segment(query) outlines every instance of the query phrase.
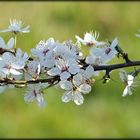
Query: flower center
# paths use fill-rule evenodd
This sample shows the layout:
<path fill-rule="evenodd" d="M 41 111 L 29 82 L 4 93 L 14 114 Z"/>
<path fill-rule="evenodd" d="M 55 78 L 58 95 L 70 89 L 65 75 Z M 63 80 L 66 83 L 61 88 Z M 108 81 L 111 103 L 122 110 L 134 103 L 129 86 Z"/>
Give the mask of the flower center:
<path fill-rule="evenodd" d="M 105 52 L 107 55 L 111 52 L 111 48 L 108 47 L 105 51 Z"/>
<path fill-rule="evenodd" d="M 50 49 L 47 49 L 43 51 L 44 57 L 46 55 L 49 50 Z"/>

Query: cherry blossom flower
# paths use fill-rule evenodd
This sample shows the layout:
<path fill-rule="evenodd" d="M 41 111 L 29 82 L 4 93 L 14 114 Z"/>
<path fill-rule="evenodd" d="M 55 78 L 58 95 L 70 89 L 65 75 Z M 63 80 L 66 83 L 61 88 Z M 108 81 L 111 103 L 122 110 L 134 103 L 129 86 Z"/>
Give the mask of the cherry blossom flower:
<path fill-rule="evenodd" d="M 14 38 L 11 38 L 7 43 L 7 45 L 1 36 L 0 38 L 0 48 L 7 49 L 8 50 L 13 48 L 14 44 Z"/>
<path fill-rule="evenodd" d="M 91 47 L 96 46 L 103 46 L 107 44 L 106 42 L 97 41 L 97 40 L 99 36 L 99 32 L 98 35 L 95 31 L 94 35 L 91 31 L 90 33 L 85 33 L 84 35 L 84 39 L 82 39 L 78 36 L 77 35 L 75 36 L 77 40 L 83 44 L 84 45 L 89 46 L 93 46 Z"/>
<path fill-rule="evenodd" d="M 44 67 L 48 68 L 52 68 L 55 64 L 55 56 L 53 55 L 53 51 L 55 50 L 52 50 L 56 47 L 56 43 L 53 38 L 50 38 L 46 41 L 41 41 L 37 44 L 36 48 L 31 49 L 31 51 L 32 55 L 39 59 L 42 69 Z"/>
<path fill-rule="evenodd" d="M 38 106 L 41 107 L 45 107 L 46 106 L 46 102 L 43 96 L 42 87 L 44 87 L 44 86 L 45 85 L 39 84 L 33 84 L 35 85 L 31 84 L 33 85 L 28 85 L 28 87 L 24 96 L 24 100 L 26 103 L 30 103 L 34 101 L 35 99 L 36 101 Z M 46 87 L 49 85 L 47 84 L 46 83 L 45 87 Z"/>
<path fill-rule="evenodd" d="M 26 80 L 37 79 L 38 79 L 41 71 L 41 67 L 39 62 L 37 61 L 29 61 L 31 62 L 27 63 L 26 67 L 25 70 L 26 68 L 25 78 Z"/>
<path fill-rule="evenodd" d="M 89 93 L 91 90 L 91 85 L 90 87 L 91 82 L 90 77 L 92 77 L 94 72 L 92 71 L 94 71 L 92 66 L 90 66 L 84 71 L 86 72 L 83 72 L 84 70 L 80 73 L 80 72 L 74 76 L 73 77 L 72 82 L 66 80 L 62 81 L 59 82 L 61 88 L 65 90 L 65 92 L 63 96 L 62 97 L 62 101 L 66 103 L 72 100 L 73 102 L 74 100 L 75 104 L 79 105 L 83 104 L 84 100 L 83 95 L 82 97 L 82 93 L 85 94 Z M 82 74 L 84 74 L 84 78 L 83 76 Z"/>
<path fill-rule="evenodd" d="M 135 87 L 134 78 L 134 76 L 129 74 L 127 74 L 125 70 L 121 70 L 120 73 L 120 77 L 125 86 L 126 86 L 123 92 L 123 95 L 122 96 L 132 95 L 132 88 Z"/>
<path fill-rule="evenodd" d="M 21 75 L 22 73 L 23 72 L 19 71 L 23 69 L 25 65 L 27 60 L 28 60 L 28 56 L 27 53 L 24 53 L 20 50 L 22 49 L 18 49 L 15 56 L 11 53 L 9 52 L 4 53 L 1 58 L 0 63 L 0 71 L 1 71 L 0 73 L 2 73 L 6 75 L 9 75 L 10 73 L 14 75 Z"/>
<path fill-rule="evenodd" d="M 79 72 L 80 70 L 80 66 L 77 65 L 76 61 L 75 61 L 72 59 L 62 59 L 58 58 L 60 59 L 56 60 L 56 66 L 48 71 L 47 73 L 52 76 L 60 75 L 60 79 L 62 80 L 66 80 L 72 75 L 70 74 L 75 74 Z"/>
<path fill-rule="evenodd" d="M 116 45 L 117 47 L 118 41 L 116 37 L 111 44 L 110 46 L 100 47 L 101 48 L 94 47 L 90 48 L 90 56 L 87 56 L 86 58 L 86 62 L 89 64 L 101 65 L 105 64 L 104 65 L 108 62 L 114 58 L 117 53 L 116 48 L 115 50 Z"/>
<path fill-rule="evenodd" d="M 10 18 L 10 26 L 9 24 L 8 29 L 5 29 L 0 32 L 12 32 L 16 34 L 19 33 L 26 33 L 30 32 L 29 28 L 31 27 L 29 25 L 24 28 L 22 28 L 23 25 L 21 20 L 18 21 L 14 19 L 15 20 L 11 20 Z"/>

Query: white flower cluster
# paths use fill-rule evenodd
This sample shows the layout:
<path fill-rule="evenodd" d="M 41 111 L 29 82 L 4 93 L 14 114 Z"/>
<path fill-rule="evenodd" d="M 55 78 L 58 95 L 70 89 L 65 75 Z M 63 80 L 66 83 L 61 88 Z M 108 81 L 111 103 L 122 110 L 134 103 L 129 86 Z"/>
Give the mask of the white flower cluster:
<path fill-rule="evenodd" d="M 14 48 L 15 42 L 13 37 L 6 43 L 0 36 L 0 80 L 11 81 L 20 80 L 26 83 L 20 86 L 26 86 L 27 88 L 24 98 L 25 102 L 30 102 L 37 101 L 38 106 L 45 106 L 46 102 L 43 96 L 44 90 L 48 87 L 55 85 L 65 91 L 62 97 L 62 101 L 66 103 L 73 100 L 75 104 L 79 105 L 83 104 L 84 100 L 83 95 L 89 93 L 92 85 L 96 80 L 92 79 L 100 73 L 94 70 L 94 66 L 98 66 L 105 65 L 116 56 L 117 52 L 116 47 L 118 43 L 117 37 L 110 43 L 102 41 L 98 41 L 99 33 L 95 33 L 89 32 L 91 33 L 85 33 L 84 38 L 85 39 L 81 39 L 78 35 L 76 38 L 79 43 L 74 43 L 71 41 L 66 41 L 62 43 L 58 42 L 51 38 L 45 41 L 40 41 L 36 46 L 36 47 L 31 49 L 31 55 L 29 55 L 18 48 L 18 49 Z M 10 24 L 8 29 L 2 30 L 2 32 L 11 32 L 15 34 L 20 33 L 28 33 L 30 25 L 22 29 L 22 21 L 10 20 Z M 123 95 L 131 94 L 131 88 L 133 81 L 134 77 L 128 74 L 128 77 L 124 71 L 120 74 L 122 81 L 126 84 L 126 88 Z M 89 56 L 84 56 L 80 49 L 80 45 L 84 45 L 86 47 L 90 47 L 89 52 Z M 0 83 L 0 91 L 3 92 L 6 87 L 11 87 L 10 84 L 8 86 L 6 82 L 4 83 Z M 43 82 L 40 81 L 43 79 L 49 79 L 49 78 L 54 80 Z M 26 81 L 30 81 L 35 82 L 27 85 Z M 13 87 L 18 85 L 17 83 L 13 83 Z M 40 82 L 35 83 L 37 80 Z M 131 79 L 132 81 L 128 81 Z"/>

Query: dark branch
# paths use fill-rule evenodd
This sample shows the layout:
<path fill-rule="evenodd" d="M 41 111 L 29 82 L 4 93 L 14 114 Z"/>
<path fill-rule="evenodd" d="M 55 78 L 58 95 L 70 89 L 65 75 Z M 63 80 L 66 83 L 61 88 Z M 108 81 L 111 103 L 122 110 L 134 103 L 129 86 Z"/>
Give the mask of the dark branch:
<path fill-rule="evenodd" d="M 140 66 L 140 61 L 131 61 L 127 63 L 115 64 L 111 65 L 107 65 L 103 66 L 105 65 L 99 66 L 94 66 L 94 70 L 97 71 L 106 70 L 110 72 L 111 71 L 117 69 L 128 67 L 136 66 Z"/>
<path fill-rule="evenodd" d="M 54 82 L 58 82 L 60 79 L 60 77 L 58 76 L 54 76 L 56 77 L 53 77 L 46 79 L 28 80 L 30 81 L 19 81 L 15 80 L 5 79 L 0 80 L 0 84 L 1 86 L 4 85 L 12 84 L 15 85 L 23 85 L 30 84 L 45 83 L 49 83 L 51 85 L 52 83 L 52 85 L 56 83 Z M 116 64 L 110 65 L 94 66 L 94 70 L 97 71 L 105 70 L 108 74 L 109 76 L 109 72 L 111 72 L 113 70 L 122 68 L 136 66 L 140 66 L 140 61 L 131 61 L 127 63 Z"/>

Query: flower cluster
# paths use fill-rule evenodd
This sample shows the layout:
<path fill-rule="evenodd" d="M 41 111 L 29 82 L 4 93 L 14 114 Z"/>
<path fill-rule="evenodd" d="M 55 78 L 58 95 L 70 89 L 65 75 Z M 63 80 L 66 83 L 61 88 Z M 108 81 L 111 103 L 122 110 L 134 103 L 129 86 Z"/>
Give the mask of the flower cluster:
<path fill-rule="evenodd" d="M 19 48 L 15 48 L 16 42 L 14 37 L 10 38 L 7 44 L 1 36 L 0 39 L 0 92 L 2 92 L 8 87 L 27 87 L 24 97 L 25 102 L 29 103 L 35 101 L 37 102 L 38 106 L 45 106 L 46 102 L 43 96 L 45 89 L 52 86 L 56 85 L 60 88 L 64 90 L 64 95 L 62 95 L 62 101 L 66 103 L 73 100 L 75 104 L 79 105 L 83 104 L 84 100 L 83 95 L 90 93 L 92 89 L 92 86 L 95 81 L 95 77 L 99 75 L 99 71 L 96 70 L 95 67 L 100 66 L 107 66 L 109 61 L 119 54 L 118 40 L 116 37 L 112 42 L 98 41 L 99 33 L 95 32 L 95 33 L 90 32 L 85 34 L 83 39 L 76 35 L 77 42 L 73 43 L 71 40 L 61 43 L 51 38 L 47 40 L 43 40 L 38 43 L 35 47 L 31 49 L 30 55 L 23 51 Z M 120 77 L 122 81 L 126 86 L 122 96 L 130 95 L 132 94 L 131 90 L 133 85 L 134 76 L 125 72 L 126 71 L 120 71 Z M 30 25 L 22 29 L 22 21 L 10 20 L 10 24 L 8 29 L 2 30 L 2 32 L 10 32 L 14 33 L 14 36 L 19 33 L 28 33 Z M 85 47 L 89 48 L 89 55 L 85 56 L 82 52 L 80 46 L 82 45 Z M 105 73 L 105 78 L 107 74 L 109 78 L 109 73 Z"/>

